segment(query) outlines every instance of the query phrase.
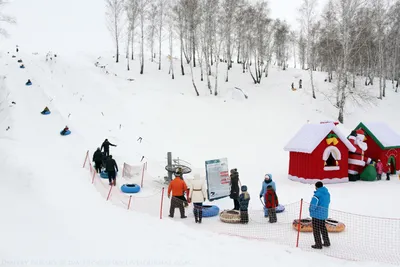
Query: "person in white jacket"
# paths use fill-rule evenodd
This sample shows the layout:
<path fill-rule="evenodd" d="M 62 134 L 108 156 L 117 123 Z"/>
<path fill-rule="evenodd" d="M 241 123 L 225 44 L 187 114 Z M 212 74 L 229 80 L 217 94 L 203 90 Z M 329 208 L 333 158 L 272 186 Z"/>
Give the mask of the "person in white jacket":
<path fill-rule="evenodd" d="M 201 223 L 202 219 L 202 209 L 203 203 L 206 199 L 206 189 L 204 181 L 200 179 L 200 175 L 196 174 L 190 185 L 189 201 L 192 203 L 194 207 L 195 223 Z"/>

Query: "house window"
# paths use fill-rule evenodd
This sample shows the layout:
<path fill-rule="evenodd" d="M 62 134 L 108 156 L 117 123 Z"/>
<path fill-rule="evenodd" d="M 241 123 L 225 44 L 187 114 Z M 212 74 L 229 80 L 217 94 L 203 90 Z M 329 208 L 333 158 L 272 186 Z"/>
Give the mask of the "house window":
<path fill-rule="evenodd" d="M 329 146 L 323 151 L 324 169 L 326 171 L 331 171 L 340 170 L 339 162 L 341 159 L 341 154 L 338 148 L 334 146 Z"/>

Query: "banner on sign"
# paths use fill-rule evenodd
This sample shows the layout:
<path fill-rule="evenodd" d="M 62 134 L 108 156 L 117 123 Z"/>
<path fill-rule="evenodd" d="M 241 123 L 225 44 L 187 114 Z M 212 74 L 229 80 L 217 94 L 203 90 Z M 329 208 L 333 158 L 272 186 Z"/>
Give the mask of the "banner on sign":
<path fill-rule="evenodd" d="M 207 187 L 208 200 L 212 201 L 218 199 L 226 197 L 230 195 L 230 179 L 228 166 L 228 162 L 227 158 L 221 158 L 223 159 L 209 160 L 205 162 Z"/>

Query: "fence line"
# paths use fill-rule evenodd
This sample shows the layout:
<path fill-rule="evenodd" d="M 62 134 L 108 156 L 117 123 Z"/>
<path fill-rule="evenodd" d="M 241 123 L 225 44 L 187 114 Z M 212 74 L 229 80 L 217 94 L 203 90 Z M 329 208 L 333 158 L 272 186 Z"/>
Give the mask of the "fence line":
<path fill-rule="evenodd" d="M 337 227 L 342 222 L 345 226 L 345 230 L 339 233 L 330 232 L 329 236 L 331 243 L 331 247 L 318 250 L 323 254 L 337 258 L 355 261 L 370 261 L 400 265 L 400 255 L 397 251 L 400 247 L 400 219 L 375 217 L 355 214 L 329 209 L 329 215 L 335 221 L 328 225 Z M 315 243 L 312 233 L 303 232 L 309 225 L 294 224 L 295 222 L 307 219 L 304 215 L 310 204 L 302 200 L 285 205 L 285 211 L 277 214 L 277 223 L 270 224 L 264 216 L 263 210 L 249 210 L 249 223 L 245 225 L 241 224 L 229 224 L 221 222 L 218 216 L 203 219 L 203 223 L 207 229 L 216 233 L 250 239 L 267 241 L 299 248 L 306 251 L 312 251 L 311 245 Z M 85 156 L 83 167 L 89 168 L 91 182 L 99 193 L 108 201 L 120 207 L 163 219 L 163 215 L 169 215 L 169 203 L 165 201 L 165 184 L 156 182 L 154 178 L 148 172 L 147 162 L 137 166 L 124 163 L 122 178 L 117 179 L 117 186 L 109 186 L 108 181 L 97 175 L 89 160 L 89 150 Z M 153 182 L 154 186 L 141 187 L 141 192 L 132 195 L 123 193 L 120 189 L 120 183 L 135 183 L 140 184 Z M 198 227 L 193 221 L 194 217 L 191 205 L 185 209 L 188 219 L 181 221 L 191 227 Z"/>

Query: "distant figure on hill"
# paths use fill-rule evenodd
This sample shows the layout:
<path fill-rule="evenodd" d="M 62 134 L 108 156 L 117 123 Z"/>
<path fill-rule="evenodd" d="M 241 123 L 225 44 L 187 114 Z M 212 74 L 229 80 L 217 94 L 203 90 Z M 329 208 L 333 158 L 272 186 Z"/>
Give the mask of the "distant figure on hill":
<path fill-rule="evenodd" d="M 49 108 L 46 106 L 42 112 L 40 113 L 44 114 L 48 112 L 50 112 Z"/>
<path fill-rule="evenodd" d="M 117 145 L 115 145 L 109 142 L 108 139 L 104 139 L 106 140 L 102 143 L 101 150 L 105 149 L 104 150 L 104 154 L 105 152 L 106 156 L 109 156 L 109 147 L 112 146 L 117 147 Z"/>
<path fill-rule="evenodd" d="M 105 171 L 107 172 L 109 181 L 109 185 L 116 185 L 116 172 L 118 172 L 118 167 L 116 162 L 112 157 L 112 155 L 109 155 L 107 161 L 106 160 Z"/>
<path fill-rule="evenodd" d="M 69 132 L 69 130 L 68 126 L 64 126 L 66 127 L 62 130 L 61 135 L 65 135 L 68 130 Z"/>
<path fill-rule="evenodd" d="M 300 79 L 299 82 L 299 89 L 302 89 L 302 79 Z"/>
<path fill-rule="evenodd" d="M 18 44 L 16 47 L 16 51 L 18 54 L 19 51 Z"/>
<path fill-rule="evenodd" d="M 26 85 L 32 85 L 32 83 L 30 79 L 28 79 L 28 82 L 27 80 Z"/>
<path fill-rule="evenodd" d="M 100 148 L 96 148 L 98 149 L 94 152 L 93 157 L 93 161 L 95 164 L 95 168 L 97 173 L 100 173 L 101 171 L 101 170 L 103 163 L 103 155 Z"/>

